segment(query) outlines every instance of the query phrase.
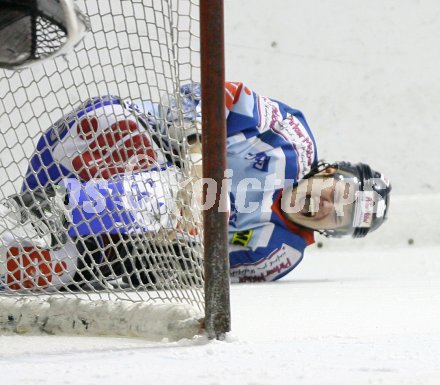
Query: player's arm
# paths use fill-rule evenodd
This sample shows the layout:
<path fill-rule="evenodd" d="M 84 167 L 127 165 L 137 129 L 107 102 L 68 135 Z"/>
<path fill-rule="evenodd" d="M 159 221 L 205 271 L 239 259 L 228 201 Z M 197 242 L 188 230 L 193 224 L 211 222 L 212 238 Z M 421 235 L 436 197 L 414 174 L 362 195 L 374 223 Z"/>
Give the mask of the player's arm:
<path fill-rule="evenodd" d="M 294 269 L 301 261 L 303 256 L 303 252 L 295 249 L 287 244 L 282 244 L 281 247 L 254 251 L 242 248 L 235 248 L 230 251 L 230 265 L 231 283 L 261 282 L 274 281 L 279 279 Z"/>
<path fill-rule="evenodd" d="M 182 218 L 182 208 L 180 194 L 185 181 L 178 168 L 174 166 L 164 166 L 159 169 L 116 175 L 109 179 L 93 179 L 86 182 L 81 182 L 76 179 L 67 179 L 62 181 L 67 190 L 66 199 L 67 204 L 66 209 L 69 222 L 69 233 L 71 237 L 105 234 L 111 234 L 154 233 L 179 230 L 180 223 L 188 218 Z"/>

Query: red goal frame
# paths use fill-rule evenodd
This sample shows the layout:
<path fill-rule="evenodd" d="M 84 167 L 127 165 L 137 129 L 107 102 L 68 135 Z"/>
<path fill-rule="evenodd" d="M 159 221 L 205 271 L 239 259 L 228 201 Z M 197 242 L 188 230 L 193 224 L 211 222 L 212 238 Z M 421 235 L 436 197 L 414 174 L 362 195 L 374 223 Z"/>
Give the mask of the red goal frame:
<path fill-rule="evenodd" d="M 215 204 L 209 209 L 204 211 L 205 289 L 205 327 L 209 338 L 223 338 L 225 333 L 231 329 L 229 277 L 229 261 L 227 236 L 228 214 L 225 208 L 226 198 L 220 194 L 227 162 L 226 155 L 225 79 L 224 36 L 224 11 L 223 0 L 200 0 L 201 85 L 203 98 L 202 109 L 202 121 L 203 133 L 202 137 L 203 153 L 203 177 L 212 179 L 216 182 L 217 188 Z"/>

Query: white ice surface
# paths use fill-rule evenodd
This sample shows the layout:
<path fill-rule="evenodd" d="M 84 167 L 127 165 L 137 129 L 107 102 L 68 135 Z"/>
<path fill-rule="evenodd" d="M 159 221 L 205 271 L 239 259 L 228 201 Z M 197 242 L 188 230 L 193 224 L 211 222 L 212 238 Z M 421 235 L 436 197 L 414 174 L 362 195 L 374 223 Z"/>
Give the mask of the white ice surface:
<path fill-rule="evenodd" d="M 226 342 L 207 342 L 204 338 L 174 343 L 151 343 L 136 339 L 109 338 L 0 336 L 0 372 L 1 384 L 95 384 L 116 385 L 129 384 L 194 385 L 337 384 L 374 384 L 401 385 L 414 384 L 427 385 L 440 383 L 440 248 L 418 248 L 413 246 L 396 250 L 384 250 L 340 251 L 311 249 L 298 269 L 281 281 L 270 284 L 236 285 L 231 288 L 233 329 Z"/>

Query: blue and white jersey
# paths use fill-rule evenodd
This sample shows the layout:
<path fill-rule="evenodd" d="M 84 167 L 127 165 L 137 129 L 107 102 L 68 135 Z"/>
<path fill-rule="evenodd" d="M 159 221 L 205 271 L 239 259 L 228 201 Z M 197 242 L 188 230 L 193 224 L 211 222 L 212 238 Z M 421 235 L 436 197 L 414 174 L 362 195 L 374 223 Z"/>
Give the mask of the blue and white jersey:
<path fill-rule="evenodd" d="M 247 282 L 270 281 L 279 279 L 296 267 L 303 257 L 304 248 L 314 242 L 312 231 L 301 229 L 285 219 L 281 213 L 280 204 L 283 188 L 294 185 L 306 175 L 317 162 L 316 145 L 312 134 L 302 113 L 282 103 L 254 93 L 241 83 L 227 83 L 227 153 L 228 167 L 233 174 L 231 178 L 231 212 L 229 222 L 229 232 L 231 275 L 233 282 Z"/>
<path fill-rule="evenodd" d="M 286 220 L 281 213 L 280 203 L 283 189 L 294 185 L 315 167 L 318 159 L 315 140 L 302 113 L 278 101 L 258 95 L 240 82 L 227 82 L 225 86 L 226 95 L 225 106 L 227 121 L 227 150 L 228 176 L 231 180 L 230 188 L 229 250 L 232 282 L 245 282 L 272 281 L 280 278 L 295 268 L 302 259 L 305 247 L 314 242 L 313 231 L 303 229 Z M 201 119 L 201 94 L 200 85 L 196 83 L 183 86 L 181 90 L 182 99 L 181 104 L 184 119 Z"/>

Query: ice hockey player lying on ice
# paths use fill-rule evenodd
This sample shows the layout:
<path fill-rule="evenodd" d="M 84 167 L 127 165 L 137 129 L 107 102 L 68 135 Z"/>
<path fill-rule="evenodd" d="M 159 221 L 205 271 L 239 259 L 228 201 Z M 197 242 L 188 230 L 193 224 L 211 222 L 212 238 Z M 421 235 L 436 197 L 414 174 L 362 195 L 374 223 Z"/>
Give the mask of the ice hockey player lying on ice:
<path fill-rule="evenodd" d="M 29 259 L 46 261 L 44 267 L 52 273 L 50 286 L 55 288 L 89 279 L 80 269 L 86 266 L 104 270 L 105 261 L 112 262 L 113 273 L 120 271 L 129 273 L 137 268 L 120 261 L 133 253 L 144 234 L 159 234 L 165 230 L 176 229 L 182 239 L 197 239 L 197 218 L 193 218 L 190 226 L 183 224 L 181 201 L 182 183 L 179 167 L 183 170 L 187 158 L 200 167 L 200 157 L 195 150 L 185 155 L 181 155 L 181 142 L 190 142 L 198 138 L 201 106 L 199 84 L 182 86 L 180 98 L 157 104 L 145 101 L 137 103 L 111 96 L 96 97 L 88 100 L 51 127 L 43 134 L 31 159 L 21 194 L 9 198 L 0 205 L 1 262 L 23 255 L 33 255 Z M 226 83 L 228 177 L 230 181 L 229 239 L 231 276 L 232 282 L 253 282 L 277 280 L 293 270 L 302 260 L 305 248 L 313 243 L 315 230 L 331 237 L 363 237 L 380 226 L 386 218 L 391 187 L 385 177 L 365 164 L 343 162 L 329 163 L 319 162 L 314 138 L 302 113 L 280 102 L 258 95 L 241 83 Z M 19 281 L 23 276 L 10 271 L 3 276 L 2 286 L 11 289 L 34 288 L 44 286 L 27 275 L 26 285 Z M 178 119 L 173 104 L 183 111 L 183 128 L 178 129 L 174 122 Z M 179 158 L 178 166 L 169 164 L 170 156 Z M 133 205 L 133 200 L 142 201 L 143 205 Z M 44 273 L 39 264 L 37 277 Z"/>

